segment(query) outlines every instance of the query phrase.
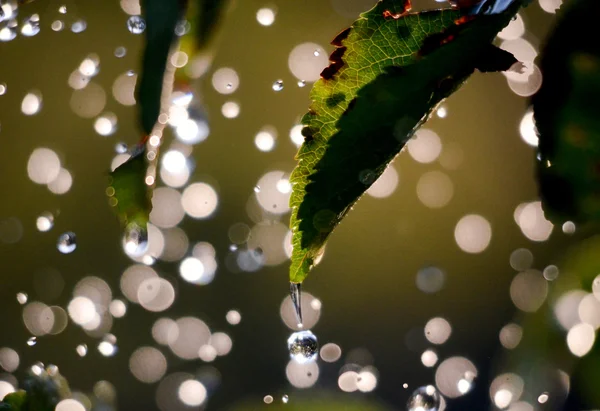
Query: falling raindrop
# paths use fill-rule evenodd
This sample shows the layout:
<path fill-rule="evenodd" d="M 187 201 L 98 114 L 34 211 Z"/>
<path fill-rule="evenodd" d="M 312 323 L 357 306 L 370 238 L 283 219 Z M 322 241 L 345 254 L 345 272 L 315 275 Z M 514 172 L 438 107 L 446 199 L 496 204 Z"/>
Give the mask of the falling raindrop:
<path fill-rule="evenodd" d="M 438 411 L 440 404 L 440 397 L 435 387 L 431 385 L 427 385 L 429 386 L 420 387 L 414 391 L 408 401 L 407 406 L 407 411 Z"/>
<path fill-rule="evenodd" d="M 306 86 L 306 81 L 304 80 L 299 80 L 297 84 L 298 86 L 298 87 L 302 88 Z"/>
<path fill-rule="evenodd" d="M 34 14 L 29 17 L 24 19 L 22 23 L 21 29 L 21 33 L 26 37 L 30 37 L 34 36 L 40 32 L 40 18 L 38 14 Z"/>
<path fill-rule="evenodd" d="M 299 328 L 302 328 L 303 324 L 302 316 L 301 303 L 301 283 L 296 283 L 290 282 L 290 295 L 294 308 Z"/>
<path fill-rule="evenodd" d="M 127 26 L 130 32 L 134 34 L 139 34 L 143 33 L 146 27 L 146 23 L 144 19 L 140 16 L 131 16 L 127 21 Z"/>
<path fill-rule="evenodd" d="M 27 341 L 27 345 L 29 346 L 33 346 L 37 344 L 37 337 L 33 336 L 35 337 L 30 337 Z"/>
<path fill-rule="evenodd" d="M 125 229 L 124 240 L 124 248 L 126 253 L 131 257 L 139 257 L 143 255 L 148 249 L 148 233 L 146 227 L 141 227 L 138 223 L 132 222 L 127 225 Z"/>
<path fill-rule="evenodd" d="M 76 347 L 76 351 L 79 356 L 82 357 L 86 356 L 88 349 L 88 348 L 86 344 L 81 344 Z"/>
<path fill-rule="evenodd" d="M 282 402 L 287 404 L 289 401 L 289 396 L 286 394 L 287 395 L 283 395 L 282 400 Z"/>
<path fill-rule="evenodd" d="M 26 293 L 20 292 L 16 294 L 16 297 L 18 302 L 22 305 L 28 302 L 28 296 Z"/>
<path fill-rule="evenodd" d="M 272 88 L 275 91 L 281 91 L 284 87 L 283 80 L 278 80 L 273 83 Z"/>
<path fill-rule="evenodd" d="M 57 243 L 57 247 L 60 252 L 64 254 L 68 254 L 74 251 L 77 246 L 76 241 L 76 237 L 75 233 L 71 232 L 66 232 L 59 236 Z"/>
<path fill-rule="evenodd" d="M 288 339 L 288 348 L 290 353 L 290 357 L 299 363 L 307 363 L 316 359 L 318 351 L 318 344 L 317 337 L 309 330 L 293 333 Z"/>

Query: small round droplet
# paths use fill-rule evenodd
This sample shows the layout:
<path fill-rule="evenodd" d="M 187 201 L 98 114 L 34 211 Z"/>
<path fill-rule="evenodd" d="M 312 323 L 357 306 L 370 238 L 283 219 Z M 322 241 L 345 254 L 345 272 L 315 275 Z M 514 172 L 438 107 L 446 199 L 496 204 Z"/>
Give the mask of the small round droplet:
<path fill-rule="evenodd" d="M 297 84 L 299 88 L 302 88 L 306 86 L 306 81 L 304 80 L 299 80 Z"/>
<path fill-rule="evenodd" d="M 320 52 L 317 48 L 315 51 L 314 49 L 313 55 L 316 57 L 320 56 Z"/>
<path fill-rule="evenodd" d="M 66 232 L 59 236 L 57 243 L 57 247 L 60 252 L 64 254 L 68 254 L 74 251 L 77 246 L 76 241 L 76 237 L 75 233 L 71 232 Z"/>
<path fill-rule="evenodd" d="M 287 404 L 289 401 L 289 397 L 286 393 L 286 395 L 283 395 L 282 400 L 283 403 Z"/>
<path fill-rule="evenodd" d="M 258 185 L 254 187 L 254 191 L 255 193 L 259 193 L 261 190 L 260 185 L 259 187 Z"/>
<path fill-rule="evenodd" d="M 128 70 L 126 73 L 126 75 L 130 77 L 134 76 L 135 73 L 134 70 Z"/>
<path fill-rule="evenodd" d="M 264 403 L 267 404 L 271 404 L 273 401 L 273 397 L 270 395 L 266 395 L 263 399 Z"/>
<path fill-rule="evenodd" d="M 28 296 L 26 293 L 20 292 L 16 295 L 17 300 L 21 305 L 26 304 L 28 300 Z"/>
<path fill-rule="evenodd" d="M 229 90 L 233 88 L 233 84 L 231 83 L 227 83 L 226 86 L 227 89 Z"/>
<path fill-rule="evenodd" d="M 123 154 L 127 152 L 128 148 L 127 144 L 120 142 L 122 143 L 117 143 L 115 146 L 115 152 L 119 154 Z"/>
<path fill-rule="evenodd" d="M 317 337 L 309 330 L 293 333 L 288 339 L 288 348 L 290 353 L 290 357 L 299 363 L 307 363 L 316 359 L 318 351 L 318 344 Z"/>
<path fill-rule="evenodd" d="M 403 386 L 404 389 L 407 389 L 408 388 L 408 384 L 406 383 L 404 383 Z"/>
<path fill-rule="evenodd" d="M 79 356 L 82 357 L 86 356 L 88 349 L 88 348 L 86 344 L 81 344 L 76 347 L 76 351 Z"/>
<path fill-rule="evenodd" d="M 407 411 L 438 411 L 440 404 L 440 397 L 435 387 L 431 385 L 427 385 L 429 386 L 420 387 L 414 391 L 408 401 L 407 406 Z"/>
<path fill-rule="evenodd" d="M 272 89 L 277 92 L 281 91 L 284 87 L 283 81 L 282 80 L 278 80 L 274 82 L 272 86 Z"/>
<path fill-rule="evenodd" d="M 124 247 L 125 251 L 129 256 L 134 257 L 139 257 L 145 254 L 148 249 L 148 233 L 146 227 L 143 227 L 136 223 L 132 222 L 127 225 L 125 229 L 124 242 Z"/>
<path fill-rule="evenodd" d="M 71 31 L 74 33 L 80 33 L 86 30 L 87 26 L 87 22 L 86 24 L 85 20 L 76 20 L 71 26 Z"/>
<path fill-rule="evenodd" d="M 46 232 L 50 230 L 53 226 L 54 220 L 52 213 L 48 212 L 44 212 L 37 218 L 36 223 L 36 225 L 37 229 L 41 232 Z"/>
<path fill-rule="evenodd" d="M 233 252 L 237 251 L 238 249 L 237 245 L 236 244 L 232 244 L 229 246 L 229 250 Z"/>
<path fill-rule="evenodd" d="M 549 394 L 547 392 L 543 392 L 545 393 L 540 394 L 538 398 L 538 402 L 541 404 L 543 404 L 547 402 L 549 398 Z"/>
<path fill-rule="evenodd" d="M 121 46 L 116 48 L 114 54 L 117 58 L 121 58 L 125 56 L 127 52 L 126 48 Z"/>
<path fill-rule="evenodd" d="M 127 26 L 130 32 L 134 34 L 139 34 L 143 33 L 146 27 L 146 23 L 144 19 L 140 16 L 131 16 L 127 21 Z"/>
<path fill-rule="evenodd" d="M 65 5 L 63 5 L 59 7 L 58 11 L 62 14 L 66 14 L 67 12 L 67 6 Z"/>
<path fill-rule="evenodd" d="M 27 341 L 27 345 L 29 346 L 33 346 L 37 344 L 37 337 L 33 336 L 35 337 L 30 337 Z"/>
<path fill-rule="evenodd" d="M 34 36 L 40 32 L 40 18 L 38 14 L 34 14 L 24 19 L 21 26 L 21 34 L 27 37 L 31 37 Z"/>

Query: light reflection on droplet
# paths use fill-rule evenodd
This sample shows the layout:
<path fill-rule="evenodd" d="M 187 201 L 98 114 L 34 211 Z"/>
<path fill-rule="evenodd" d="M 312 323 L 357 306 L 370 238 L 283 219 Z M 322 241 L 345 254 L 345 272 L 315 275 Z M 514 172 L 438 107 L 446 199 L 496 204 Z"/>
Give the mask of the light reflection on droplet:
<path fill-rule="evenodd" d="M 36 220 L 36 225 L 37 229 L 41 232 L 46 232 L 50 230 L 53 226 L 54 224 L 54 216 L 49 212 L 43 212 Z"/>
<path fill-rule="evenodd" d="M 207 391 L 203 384 L 196 380 L 188 380 L 183 382 L 180 386 L 178 390 L 178 396 L 181 401 L 188 406 L 199 406 L 206 400 L 207 396 Z"/>
<path fill-rule="evenodd" d="M 129 368 L 131 372 L 139 381 L 150 384 L 158 381 L 165 375 L 167 368 L 167 361 L 165 357 L 158 349 L 151 347 L 140 347 L 133 352 L 129 360 Z"/>
<path fill-rule="evenodd" d="M 425 326 L 424 331 L 425 336 L 430 343 L 439 345 L 443 344 L 447 341 L 451 334 L 452 328 L 450 324 L 446 319 L 440 317 L 436 317 L 429 320 Z"/>
<path fill-rule="evenodd" d="M 212 84 L 215 89 L 218 93 L 227 95 L 233 93 L 238 89 L 240 82 L 239 76 L 235 70 L 226 66 L 215 71 L 212 77 Z"/>
<path fill-rule="evenodd" d="M 40 110 L 42 106 L 42 94 L 38 91 L 32 91 L 27 94 L 23 99 L 21 105 L 21 109 L 22 113 L 29 116 L 37 114 Z"/>
<path fill-rule="evenodd" d="M 483 252 L 488 246 L 491 240 L 492 234 L 491 224 L 482 216 L 474 214 L 464 216 L 460 219 L 455 228 L 454 236 L 457 244 L 463 251 L 474 254 Z"/>
<path fill-rule="evenodd" d="M 240 112 L 240 107 L 238 103 L 231 101 L 224 103 L 221 108 L 222 115 L 227 118 L 232 119 L 238 117 L 238 116 Z"/>
<path fill-rule="evenodd" d="M 181 206 L 190 217 L 198 219 L 205 219 L 211 217 L 216 210 L 219 203 L 218 195 L 213 187 L 206 183 L 195 183 L 186 187 L 181 198 Z"/>
<path fill-rule="evenodd" d="M 595 329 L 590 325 L 581 323 L 574 326 L 568 331 L 567 338 L 567 345 L 572 354 L 578 357 L 584 357 L 592 348 L 595 341 Z"/>
<path fill-rule="evenodd" d="M 325 48 L 318 44 L 308 42 L 297 45 L 290 53 L 288 59 L 288 66 L 293 75 L 299 80 L 303 80 L 309 82 L 313 82 L 319 79 L 321 71 L 330 63 L 326 53 L 321 53 L 316 57 L 314 53 L 315 50 L 324 50 Z"/>
<path fill-rule="evenodd" d="M 269 8 L 262 8 L 258 10 L 256 14 L 256 18 L 259 24 L 263 26 L 268 26 L 272 25 L 275 20 L 275 12 L 273 9 Z"/>
<path fill-rule="evenodd" d="M 422 128 L 417 131 L 414 136 L 407 144 L 407 148 L 410 155 L 414 160 L 420 163 L 430 163 L 436 160 L 439 156 L 442 150 L 441 138 L 432 130 Z"/>

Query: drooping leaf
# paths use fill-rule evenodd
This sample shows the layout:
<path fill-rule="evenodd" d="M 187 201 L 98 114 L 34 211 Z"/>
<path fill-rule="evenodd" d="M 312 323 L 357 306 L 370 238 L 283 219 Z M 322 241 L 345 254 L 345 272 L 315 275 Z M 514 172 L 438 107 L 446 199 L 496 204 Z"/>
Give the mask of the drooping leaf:
<path fill-rule="evenodd" d="M 492 41 L 527 0 L 487 1 L 477 11 L 481 14 L 473 15 L 473 9 L 439 10 L 409 13 L 410 1 L 382 0 L 349 28 L 338 35 L 332 43 L 336 48 L 330 56 L 331 64 L 323 72 L 311 91 L 312 106 L 302 120 L 305 140 L 298 154 L 298 164 L 290 178 L 293 188 L 290 204 L 292 210 L 293 252 L 289 281 L 302 282 L 319 256 L 329 235 L 360 197 L 385 169 L 440 101 L 449 96 L 479 67 L 483 71 L 507 70 L 516 61 L 513 56 L 493 46 Z M 494 7 L 502 2 L 503 8 Z"/>
<path fill-rule="evenodd" d="M 541 195 L 546 216 L 559 224 L 569 219 L 578 222 L 600 222 L 600 115 L 600 49 L 597 36 L 589 36 L 589 28 L 595 26 L 595 19 L 600 13 L 600 2 L 593 0 L 579 0 L 564 4 L 557 14 L 558 21 L 542 52 L 540 68 L 543 76 L 543 83 L 537 94 L 532 98 L 535 121 L 539 135 L 538 175 Z"/>

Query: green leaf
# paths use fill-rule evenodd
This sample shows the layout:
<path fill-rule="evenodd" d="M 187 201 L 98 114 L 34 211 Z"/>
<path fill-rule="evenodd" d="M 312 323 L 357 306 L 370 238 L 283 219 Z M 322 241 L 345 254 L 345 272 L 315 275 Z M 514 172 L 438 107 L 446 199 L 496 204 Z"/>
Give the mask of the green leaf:
<path fill-rule="evenodd" d="M 0 411 L 26 411 L 25 407 L 26 397 L 26 393 L 24 390 L 20 390 L 13 393 L 6 395 L 0 403 Z"/>
<path fill-rule="evenodd" d="M 293 188 L 290 204 L 292 210 L 293 252 L 289 280 L 298 283 L 303 281 L 321 253 L 328 237 L 358 199 L 378 177 L 437 105 L 456 90 L 476 68 L 486 71 L 507 70 L 516 60 L 511 55 L 492 46 L 492 41 L 527 0 L 516 0 L 500 14 L 470 16 L 466 10 L 437 10 L 411 14 L 406 12 L 404 1 L 382 0 L 331 43 L 337 47 L 330 57 L 331 65 L 324 70 L 311 91 L 312 106 L 302 120 L 305 140 L 297 156 L 298 164 L 290 178 Z"/>
<path fill-rule="evenodd" d="M 600 115 L 600 99 L 600 51 L 597 38 L 589 35 L 589 28 L 594 26 L 596 17 L 600 14 L 600 2 L 593 0 L 580 0 L 565 4 L 557 14 L 558 20 L 556 27 L 543 50 L 540 66 L 544 80 L 538 93 L 532 98 L 535 122 L 539 135 L 538 177 L 544 209 L 547 217 L 558 223 L 570 220 L 577 222 L 600 222 Z"/>
<path fill-rule="evenodd" d="M 22 383 L 24 389 L 8 395 L 0 402 L 0 410 L 5 411 L 54 411 L 57 404 L 63 399 L 72 397 L 67 380 L 60 374 L 57 367 L 53 366 L 44 369 L 40 366 L 37 375 L 30 371 L 24 379 Z"/>
<path fill-rule="evenodd" d="M 141 143 L 129 159 L 124 163 L 118 167 L 111 173 L 107 193 L 109 197 L 109 203 L 113 208 L 123 223 L 127 225 L 133 223 L 141 227 L 145 228 L 148 221 L 151 210 L 151 191 L 149 187 L 145 182 L 146 172 L 147 167 L 144 147 L 144 143 Z"/>

